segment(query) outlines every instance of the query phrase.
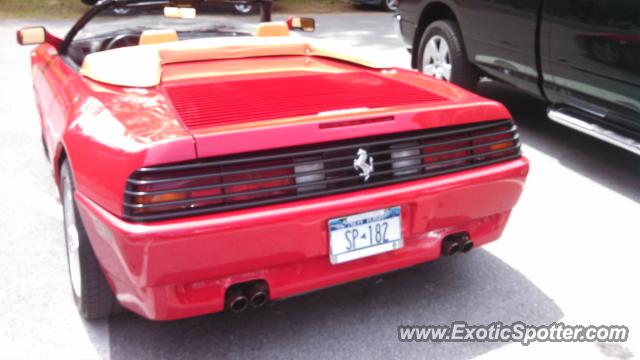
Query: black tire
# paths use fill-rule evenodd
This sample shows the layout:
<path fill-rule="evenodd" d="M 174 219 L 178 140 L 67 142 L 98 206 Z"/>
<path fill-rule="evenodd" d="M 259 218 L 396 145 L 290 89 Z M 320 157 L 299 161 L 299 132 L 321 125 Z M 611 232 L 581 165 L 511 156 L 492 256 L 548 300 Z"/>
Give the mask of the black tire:
<path fill-rule="evenodd" d="M 86 319 L 91 320 L 105 318 L 117 314 L 122 310 L 106 280 L 94 252 L 79 214 L 73 195 L 75 188 L 73 176 L 67 161 L 61 165 L 61 201 L 63 205 L 65 236 L 65 247 L 67 251 L 67 260 L 73 298 L 79 313 Z M 74 286 L 72 275 L 72 263 L 69 248 L 69 233 L 67 229 L 69 222 L 68 217 L 73 217 L 74 224 L 77 232 L 77 255 L 79 262 L 80 287 L 78 292 Z M 68 194 L 71 190 L 71 200 L 65 200 Z M 67 211 L 68 206 L 72 207 Z"/>
<path fill-rule="evenodd" d="M 396 1 L 386 0 L 382 0 L 381 5 L 384 10 L 394 12 L 398 10 L 398 2 Z"/>
<path fill-rule="evenodd" d="M 44 135 L 44 133 L 42 133 L 41 136 L 41 141 L 43 150 L 45 157 L 47 160 L 48 161 L 50 160 L 49 156 L 49 152 Z"/>
<path fill-rule="evenodd" d="M 445 40 L 449 49 L 449 57 L 451 68 L 450 73 L 450 77 L 448 81 L 469 90 L 475 89 L 479 79 L 479 74 L 477 70 L 468 60 L 461 33 L 456 22 L 449 20 L 438 20 L 429 25 L 423 33 L 418 51 L 417 65 L 420 72 L 426 72 L 423 68 L 424 64 L 425 50 L 429 42 L 433 39 L 438 37 Z"/>

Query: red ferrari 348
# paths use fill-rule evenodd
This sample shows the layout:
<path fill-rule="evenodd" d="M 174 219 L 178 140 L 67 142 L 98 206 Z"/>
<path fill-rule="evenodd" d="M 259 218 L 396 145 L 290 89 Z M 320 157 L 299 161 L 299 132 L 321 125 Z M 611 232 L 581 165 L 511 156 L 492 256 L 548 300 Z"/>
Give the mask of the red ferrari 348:
<path fill-rule="evenodd" d="M 39 44 L 31 53 L 35 97 L 41 120 L 43 141 L 55 175 L 64 212 L 64 228 L 72 292 L 80 314 L 91 319 L 113 315 L 123 307 L 150 319 L 169 320 L 228 310 L 239 312 L 271 301 L 461 253 L 499 238 L 523 189 L 529 166 L 521 154 L 518 134 L 508 111 L 501 104 L 413 71 L 379 65 L 289 32 L 293 29 L 314 30 L 313 19 L 291 18 L 285 22 L 270 22 L 270 1 L 261 1 L 262 22 L 245 32 L 247 17 L 234 26 L 232 17 L 198 16 L 186 1 L 154 0 L 102 0 L 81 17 L 64 38 L 55 37 L 41 27 L 20 29 L 17 40 L 22 44 Z M 124 18 L 98 16 L 117 7 L 137 7 L 136 15 Z"/>

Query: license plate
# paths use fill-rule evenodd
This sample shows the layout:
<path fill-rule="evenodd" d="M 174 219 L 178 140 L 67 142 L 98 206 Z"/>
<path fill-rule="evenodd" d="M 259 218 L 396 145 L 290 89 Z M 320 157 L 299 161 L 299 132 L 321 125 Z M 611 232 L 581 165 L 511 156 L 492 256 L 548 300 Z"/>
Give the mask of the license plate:
<path fill-rule="evenodd" d="M 330 259 L 332 264 L 338 264 L 398 249 L 403 246 L 401 227 L 401 207 L 393 207 L 329 220 L 330 248 Z"/>

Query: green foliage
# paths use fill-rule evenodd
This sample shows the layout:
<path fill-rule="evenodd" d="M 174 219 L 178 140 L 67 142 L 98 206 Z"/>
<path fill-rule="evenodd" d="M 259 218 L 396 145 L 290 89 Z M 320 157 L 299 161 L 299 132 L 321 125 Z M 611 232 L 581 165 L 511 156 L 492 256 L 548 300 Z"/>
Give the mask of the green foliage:
<path fill-rule="evenodd" d="M 61 18 L 76 17 L 88 8 L 86 5 L 82 4 L 80 0 L 0 0 L 0 17 L 18 17 L 22 18 L 26 17 L 41 18 Z"/>

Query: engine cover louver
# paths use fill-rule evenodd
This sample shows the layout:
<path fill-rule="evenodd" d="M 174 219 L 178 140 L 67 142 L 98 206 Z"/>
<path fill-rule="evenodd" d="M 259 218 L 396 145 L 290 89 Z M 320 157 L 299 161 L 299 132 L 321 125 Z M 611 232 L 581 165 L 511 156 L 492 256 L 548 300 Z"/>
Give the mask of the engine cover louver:
<path fill-rule="evenodd" d="M 365 71 L 334 74 L 317 74 L 229 81 L 213 81 L 196 84 L 165 84 L 165 90 L 183 124 L 189 129 L 195 129 L 249 122 L 313 115 L 324 112 L 361 108 L 375 109 L 394 106 L 415 105 L 447 100 L 442 96 L 421 88 L 378 74 Z"/>

